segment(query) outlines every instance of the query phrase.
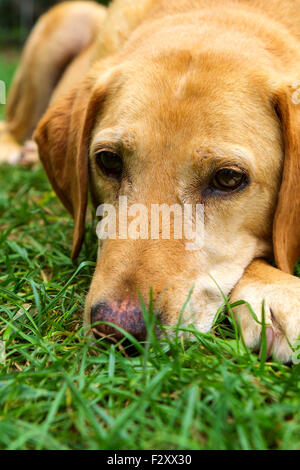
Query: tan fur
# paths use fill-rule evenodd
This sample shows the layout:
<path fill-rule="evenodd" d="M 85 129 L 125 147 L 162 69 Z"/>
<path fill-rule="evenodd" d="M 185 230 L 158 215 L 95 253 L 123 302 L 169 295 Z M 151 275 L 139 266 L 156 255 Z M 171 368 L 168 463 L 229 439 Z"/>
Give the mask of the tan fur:
<path fill-rule="evenodd" d="M 290 359 L 292 352 L 291 345 L 294 346 L 299 336 L 300 312 L 300 282 L 298 278 L 286 274 L 272 267 L 262 260 L 256 260 L 246 271 L 242 279 L 234 291 L 232 297 L 232 302 L 242 299 L 250 304 L 257 316 L 260 322 L 262 318 L 262 299 L 264 300 L 266 324 L 272 326 L 275 332 L 275 339 L 273 349 L 274 355 L 281 361 L 286 362 Z M 235 308 L 236 319 L 240 322 L 244 339 L 247 346 L 252 349 L 257 350 L 259 349 L 261 335 L 261 325 L 255 321 L 249 312 L 249 308 L 245 305 Z"/>
<path fill-rule="evenodd" d="M 273 323 L 276 336 L 274 352 L 281 360 L 289 360 L 291 353 L 285 334 L 294 342 L 300 332 L 299 309 L 299 280 L 282 271 L 291 272 L 300 254 L 299 193 L 300 169 L 299 114 L 300 104 L 293 103 L 294 85 L 300 78 L 300 0 L 115 0 L 107 12 L 91 3 L 83 26 L 83 42 L 74 45 L 71 24 L 84 4 L 67 3 L 47 14 L 34 31 L 15 81 L 8 109 L 6 128 L 14 139 L 20 141 L 28 136 L 50 100 L 52 105 L 42 119 L 35 134 L 43 164 L 58 195 L 75 219 L 73 255 L 77 254 L 82 241 L 89 180 L 94 203 L 109 202 L 116 204 L 117 195 L 126 195 L 131 203 L 142 203 L 149 207 L 154 203 L 180 204 L 203 202 L 205 206 L 205 239 L 202 251 L 186 252 L 184 240 L 109 240 L 99 245 L 98 262 L 86 303 L 85 320 L 89 325 L 91 307 L 100 301 L 115 302 L 123 301 L 136 302 L 138 289 L 146 300 L 152 286 L 156 307 L 165 325 L 176 325 L 180 310 L 191 288 L 193 293 L 183 319 L 184 324 L 194 323 L 201 331 L 208 331 L 222 299 L 216 281 L 226 296 L 234 289 L 234 299 L 250 300 L 259 316 L 262 300 L 267 300 L 267 320 Z M 225 198 L 208 197 L 204 191 L 213 170 L 230 164 L 244 168 L 250 176 L 250 185 L 243 191 Z M 119 187 L 101 174 L 95 163 L 96 152 L 108 146 L 122 149 L 128 176 Z M 252 317 L 244 306 L 237 309 L 248 346 L 255 347 L 260 343 L 260 328 L 252 324 Z M 56 87 L 49 76 L 59 72 L 58 64 L 70 57 L 70 45 L 76 57 L 66 69 Z M 65 37 L 65 47 L 58 56 L 48 53 L 60 37 Z M 257 258 L 272 259 L 274 251 L 280 272 Z M 32 83 L 39 78 L 47 82 L 32 92 Z M 19 96 L 24 85 L 33 93 Z M 39 44 L 39 54 L 34 50 L 32 44 Z"/>

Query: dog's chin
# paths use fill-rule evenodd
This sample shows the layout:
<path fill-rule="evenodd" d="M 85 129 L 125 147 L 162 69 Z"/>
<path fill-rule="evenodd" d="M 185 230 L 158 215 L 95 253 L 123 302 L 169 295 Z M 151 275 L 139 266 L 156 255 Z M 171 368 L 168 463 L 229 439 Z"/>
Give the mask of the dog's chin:
<path fill-rule="evenodd" d="M 134 311 L 130 311 L 128 317 L 119 321 L 118 317 L 114 316 L 101 315 L 101 303 L 95 304 L 100 306 L 97 311 L 97 315 L 93 315 L 93 322 L 90 314 L 96 309 L 90 307 L 90 302 L 86 303 L 84 319 L 84 327 L 86 335 L 90 337 L 112 343 L 118 343 L 125 344 L 127 348 L 132 342 L 120 330 L 126 331 L 136 341 L 143 345 L 154 337 L 158 340 L 172 340 L 176 337 L 182 337 L 189 340 L 195 339 L 195 331 L 206 333 L 211 330 L 218 310 L 223 303 L 221 293 L 214 302 L 210 301 L 205 302 L 204 298 L 199 299 L 191 297 L 182 303 L 178 302 L 178 307 L 169 310 L 163 309 L 154 309 L 154 313 L 148 313 L 148 319 L 143 319 L 142 309 L 136 307 Z M 143 331 L 141 331 L 141 324 L 144 320 L 144 325 Z M 133 317 L 138 311 L 138 318 Z M 123 317 L 126 312 L 122 312 Z M 112 327 L 115 323 L 116 328 Z"/>
<path fill-rule="evenodd" d="M 114 344 L 126 355 L 135 356 L 143 352 L 136 345 L 137 343 L 143 347 L 147 344 L 154 344 L 157 340 L 161 346 L 167 342 L 173 342 L 177 338 L 189 342 L 197 341 L 197 332 L 206 333 L 210 331 L 215 319 L 218 309 L 222 303 L 214 304 L 201 309 L 199 314 L 199 309 L 195 308 L 195 302 L 190 302 L 185 305 L 185 311 L 181 308 L 168 317 L 167 312 L 155 311 L 145 322 L 145 333 L 142 338 L 141 335 L 134 335 L 132 331 L 128 331 L 129 335 L 121 334 L 118 323 L 115 329 L 110 321 L 110 325 L 101 325 L 101 328 L 97 323 L 92 323 L 90 314 L 85 316 L 84 324 L 86 335 L 90 337 L 94 343 L 100 346 L 110 344 Z M 88 305 L 85 310 L 90 312 Z M 133 342 L 128 338 L 133 338 Z"/>
<path fill-rule="evenodd" d="M 211 275 L 200 272 L 196 279 L 184 280 L 182 274 L 180 278 L 172 278 L 172 288 L 152 290 L 153 294 L 153 306 L 150 310 L 149 317 L 145 319 L 143 311 L 137 296 L 126 294 L 128 298 L 124 299 L 126 291 L 121 287 L 112 289 L 112 280 L 106 280 L 106 284 L 103 288 L 104 280 L 95 277 L 86 300 L 84 323 L 87 334 L 101 341 L 108 341 L 116 343 L 127 343 L 126 335 L 122 334 L 124 330 L 137 342 L 142 344 L 148 341 L 152 336 L 149 326 L 153 329 L 157 339 L 161 340 L 165 338 L 172 339 L 176 337 L 182 337 L 191 340 L 196 339 L 196 332 L 208 333 L 213 326 L 219 312 L 235 286 L 243 275 L 244 269 L 240 263 L 232 263 L 228 261 L 217 266 Z M 146 287 L 142 294 L 147 309 L 147 292 L 149 300 L 149 291 Z M 102 293 L 97 289 L 98 285 L 102 285 Z M 188 273 L 184 273 L 186 278 L 188 278 Z M 116 300 L 118 294 L 121 300 Z"/>

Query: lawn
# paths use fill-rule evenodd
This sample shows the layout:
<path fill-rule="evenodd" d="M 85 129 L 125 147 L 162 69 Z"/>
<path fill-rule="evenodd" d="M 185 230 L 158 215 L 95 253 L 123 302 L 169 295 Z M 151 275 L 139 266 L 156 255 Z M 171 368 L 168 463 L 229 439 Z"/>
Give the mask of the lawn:
<path fill-rule="evenodd" d="M 10 84 L 18 62 L 18 53 L 14 50 L 9 49 L 4 52 L 0 53 L 0 80 L 4 82 L 7 92 Z M 0 103 L 0 121 L 3 117 L 4 113 L 4 106 Z"/>
<path fill-rule="evenodd" d="M 287 366 L 265 360 L 249 353 L 237 339 L 230 315 L 220 315 L 211 334 L 194 333 L 194 342 L 184 343 L 175 335 L 174 339 L 158 343 L 153 336 L 146 349 L 138 345 L 141 355 L 129 356 L 121 346 L 107 344 L 100 340 L 93 342 L 84 335 L 81 317 L 85 297 L 93 272 L 97 241 L 92 223 L 88 224 L 86 240 L 79 260 L 73 264 L 69 258 L 72 238 L 72 221 L 57 200 L 41 168 L 33 170 L 1 166 L 0 174 L 0 338 L 5 346 L 6 361 L 2 350 L 0 370 L 0 449 L 300 449 L 300 365 Z M 15 64 L 1 58 L 0 63 L 0 78 L 9 81 Z"/>

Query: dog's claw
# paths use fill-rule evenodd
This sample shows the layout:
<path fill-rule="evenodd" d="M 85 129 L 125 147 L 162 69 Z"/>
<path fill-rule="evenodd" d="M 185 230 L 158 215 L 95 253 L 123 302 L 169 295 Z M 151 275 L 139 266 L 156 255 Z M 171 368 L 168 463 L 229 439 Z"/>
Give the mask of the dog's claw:
<path fill-rule="evenodd" d="M 272 326 L 267 326 L 266 329 L 266 359 L 270 358 L 271 356 L 272 351 L 275 339 L 275 334 L 274 330 Z M 263 357 L 262 356 L 262 346 L 260 349 L 259 358 Z"/>
<path fill-rule="evenodd" d="M 267 326 L 266 329 L 266 348 L 267 346 L 266 353 L 266 359 L 268 359 L 271 355 L 275 339 L 275 334 L 274 330 L 272 326 Z"/>

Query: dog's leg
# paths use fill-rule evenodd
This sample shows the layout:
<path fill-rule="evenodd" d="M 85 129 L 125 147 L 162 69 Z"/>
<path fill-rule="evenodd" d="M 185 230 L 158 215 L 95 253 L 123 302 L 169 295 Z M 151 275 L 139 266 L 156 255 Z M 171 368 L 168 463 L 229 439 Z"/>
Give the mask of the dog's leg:
<path fill-rule="evenodd" d="M 26 44 L 21 58 L 21 62 L 14 78 L 8 99 L 5 120 L 0 127 L 0 162 L 16 163 L 29 149 L 32 157 L 32 146 L 28 145 L 22 149 L 22 144 L 31 137 L 36 125 L 46 109 L 56 86 L 70 63 L 92 43 L 106 14 L 106 9 L 92 2 L 65 2 L 55 7 L 40 18 L 33 30 Z M 82 77 L 78 76 L 76 81 Z"/>
<path fill-rule="evenodd" d="M 232 302 L 243 300 L 250 304 L 259 321 L 261 321 L 263 300 L 265 304 L 265 318 L 269 353 L 272 352 L 275 357 L 283 362 L 287 362 L 291 360 L 293 353 L 290 345 L 295 345 L 300 337 L 300 279 L 285 273 L 272 267 L 265 260 L 255 260 L 248 268 L 241 280 L 234 290 L 232 297 Z M 242 305 L 234 309 L 235 316 L 241 325 L 241 330 L 246 344 L 250 349 L 258 350 L 261 343 L 261 336 L 262 328 L 260 324 L 255 321 L 246 305 Z"/>

